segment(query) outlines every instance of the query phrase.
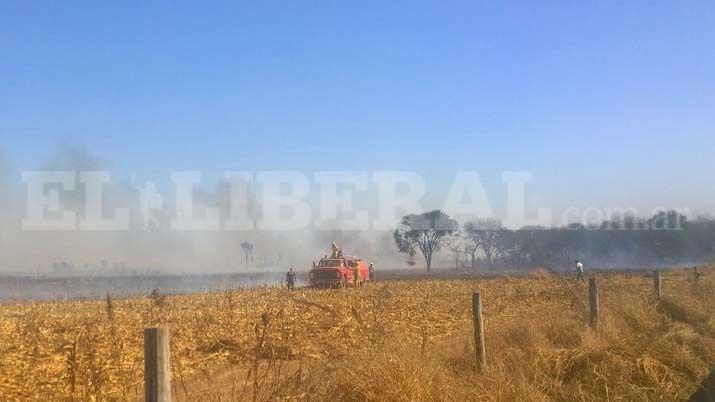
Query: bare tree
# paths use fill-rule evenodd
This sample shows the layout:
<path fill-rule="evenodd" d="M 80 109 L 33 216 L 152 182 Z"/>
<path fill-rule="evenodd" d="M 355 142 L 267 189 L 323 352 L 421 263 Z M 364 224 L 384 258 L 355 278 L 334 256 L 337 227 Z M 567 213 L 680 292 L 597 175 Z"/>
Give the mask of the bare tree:
<path fill-rule="evenodd" d="M 455 270 L 458 270 L 460 266 L 460 258 L 461 254 L 465 253 L 465 246 L 463 240 L 459 234 L 456 233 L 449 239 L 448 244 L 449 242 L 448 248 L 452 253 L 455 265 Z"/>
<path fill-rule="evenodd" d="M 474 268 L 475 255 L 477 250 L 481 249 L 489 266 L 493 267 L 496 259 L 501 252 L 501 241 L 500 237 L 505 229 L 503 227 L 500 221 L 493 219 L 485 219 L 472 222 L 466 223 L 464 227 L 465 239 L 470 245 L 471 260 L 472 268 Z"/>
<path fill-rule="evenodd" d="M 253 244 L 247 241 L 245 241 L 241 243 L 241 247 L 244 253 L 245 257 L 245 264 L 248 265 L 249 259 L 252 255 L 253 254 L 254 246 Z"/>

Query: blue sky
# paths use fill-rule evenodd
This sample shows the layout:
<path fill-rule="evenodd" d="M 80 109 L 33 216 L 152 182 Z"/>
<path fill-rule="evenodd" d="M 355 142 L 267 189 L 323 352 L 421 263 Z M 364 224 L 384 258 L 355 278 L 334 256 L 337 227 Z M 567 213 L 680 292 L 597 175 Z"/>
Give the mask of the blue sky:
<path fill-rule="evenodd" d="M 695 211 L 715 213 L 715 12 L 714 2 L 398 2 L 231 2 L 221 3 L 157 2 L 69 2 L 3 2 L 0 14 L 0 149 L 13 172 L 38 167 L 63 145 L 82 146 L 122 175 L 167 176 L 170 170 L 200 170 L 210 174 L 237 169 L 295 169 L 303 171 L 353 169 L 407 169 L 423 173 L 438 188 L 457 170 L 479 170 L 489 188 L 498 189 L 502 170 L 532 170 L 535 180 L 529 192 L 534 201 L 558 208 L 589 205 L 686 207 Z"/>

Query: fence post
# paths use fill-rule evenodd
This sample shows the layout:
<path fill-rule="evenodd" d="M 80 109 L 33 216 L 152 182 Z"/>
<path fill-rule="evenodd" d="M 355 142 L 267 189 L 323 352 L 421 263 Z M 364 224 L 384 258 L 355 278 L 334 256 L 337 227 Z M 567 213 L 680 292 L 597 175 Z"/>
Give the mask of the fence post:
<path fill-rule="evenodd" d="M 484 337 L 484 332 L 482 316 L 482 306 L 480 292 L 473 292 L 472 303 L 472 309 L 474 329 L 475 350 L 476 352 L 477 365 L 479 369 L 485 367 L 486 363 L 486 359 Z"/>
<path fill-rule="evenodd" d="M 168 328 L 164 327 L 152 327 L 144 329 L 144 356 L 145 372 L 144 376 L 145 402 L 171 402 L 171 386 L 169 332 Z"/>
<path fill-rule="evenodd" d="M 661 281 L 661 272 L 658 270 L 654 270 L 653 272 L 654 286 L 655 293 L 657 298 L 660 299 L 661 297 L 662 292 Z"/>
<path fill-rule="evenodd" d="M 590 312 L 590 321 L 591 325 L 595 327 L 597 325 L 599 318 L 599 310 L 598 291 L 595 278 L 591 277 L 589 280 L 589 290 Z"/>

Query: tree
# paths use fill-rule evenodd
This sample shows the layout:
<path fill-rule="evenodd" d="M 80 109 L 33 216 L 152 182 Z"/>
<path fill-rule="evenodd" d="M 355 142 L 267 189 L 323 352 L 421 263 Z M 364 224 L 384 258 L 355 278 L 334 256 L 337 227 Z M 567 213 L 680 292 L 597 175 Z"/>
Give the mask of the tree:
<path fill-rule="evenodd" d="M 465 236 L 465 240 L 471 245 L 470 250 L 472 268 L 474 268 L 475 255 L 477 250 L 481 249 L 485 256 L 488 266 L 493 267 L 497 256 L 503 251 L 499 249 L 500 241 L 499 237 L 504 229 L 500 221 L 493 219 L 484 219 L 465 224 L 464 228 Z"/>
<path fill-rule="evenodd" d="M 435 210 L 416 215 L 412 214 L 403 217 L 393 235 L 396 244 L 399 251 L 403 253 L 410 253 L 410 250 L 419 249 L 425 259 L 427 270 L 431 269 L 433 257 L 439 250 L 442 243 L 446 238 L 458 230 L 458 223 L 443 212 L 439 210 Z"/>
<path fill-rule="evenodd" d="M 449 249 L 452 253 L 454 258 L 455 268 L 455 270 L 458 270 L 460 265 L 460 254 L 464 252 L 464 251 L 459 244 L 450 244 Z"/>
<path fill-rule="evenodd" d="M 248 265 L 249 259 L 252 255 L 254 247 L 254 245 L 247 241 L 245 241 L 241 243 L 241 247 L 244 253 L 245 257 L 245 261 L 246 265 Z"/>

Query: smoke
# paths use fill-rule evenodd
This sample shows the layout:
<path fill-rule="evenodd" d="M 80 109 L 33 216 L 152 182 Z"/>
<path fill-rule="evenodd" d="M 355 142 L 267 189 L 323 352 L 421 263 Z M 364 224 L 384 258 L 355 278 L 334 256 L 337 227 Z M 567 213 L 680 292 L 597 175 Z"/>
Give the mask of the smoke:
<path fill-rule="evenodd" d="M 111 171 L 111 178 L 103 189 L 103 206 L 105 214 L 118 208 L 129 208 L 129 230 L 111 231 L 31 231 L 22 229 L 21 222 L 27 213 L 27 190 L 21 180 L 21 173 L 12 171 L 6 158 L 0 152 L 0 260 L 0 273 L 38 273 L 51 272 L 59 267 L 68 267 L 73 272 L 103 273 L 116 268 L 124 272 L 211 273 L 285 270 L 289 265 L 299 269 L 309 269 L 311 261 L 318 259 L 330 250 L 330 243 L 336 240 L 348 255 L 357 255 L 367 260 L 399 260 L 396 251 L 380 242 L 393 243 L 389 233 L 307 229 L 298 231 L 222 230 L 183 231 L 169 230 L 169 223 L 175 214 L 175 206 L 171 194 L 165 194 L 163 208 L 155 213 L 158 226 L 147 228 L 141 214 L 138 185 L 132 177 L 122 176 L 122 172 Z M 37 164 L 36 170 L 57 171 L 110 171 L 112 165 L 82 147 L 62 146 L 46 162 Z M 194 189 L 194 209 L 218 208 L 222 222 L 230 217 L 230 185 L 222 179 L 210 189 Z M 75 191 L 60 192 L 60 201 L 63 209 L 76 212 L 79 219 L 85 215 L 85 189 L 79 180 Z M 245 202 L 249 218 L 261 217 L 260 199 L 249 189 Z M 254 245 L 253 259 L 247 266 L 240 244 L 246 240 Z"/>
<path fill-rule="evenodd" d="M 12 221 L 13 211 L 17 211 L 13 192 L 11 188 L 10 179 L 11 173 L 7 162 L 3 153 L 0 151 L 0 245 L 9 245 L 10 240 L 14 231 L 12 225 Z M 5 261 L 5 252 L 8 247 L 0 247 L 0 259 Z"/>
<path fill-rule="evenodd" d="M 147 233 L 140 230 L 140 222 L 133 218 L 128 231 L 30 231 L 21 229 L 21 222 L 26 213 L 26 190 L 20 181 L 9 179 L 9 168 L 3 167 L 3 180 L 0 185 L 3 207 L 3 233 L 1 253 L 3 264 L 0 270 L 7 272 L 42 272 L 60 264 L 72 267 L 76 270 L 120 266 L 144 269 L 165 269 L 184 262 L 188 266 L 193 265 L 192 260 L 194 250 L 190 241 L 175 233 Z M 46 161 L 38 165 L 36 169 L 46 171 L 93 171 L 108 170 L 108 164 L 81 147 L 62 146 Z M 136 193 L 129 183 L 113 180 L 104 187 L 104 205 L 107 210 L 130 206 L 130 217 L 135 218 L 137 210 Z M 60 194 L 62 209 L 75 211 L 80 217 L 84 215 L 85 190 L 80 183 L 74 191 L 65 191 Z M 20 179 L 20 174 L 13 173 L 12 178 Z"/>
<path fill-rule="evenodd" d="M 129 224 L 126 230 L 98 231 L 77 230 L 59 231 L 41 231 L 23 230 L 21 222 L 28 214 L 27 186 L 22 183 L 22 172 L 14 170 L 6 155 L 0 154 L 0 273 L 43 273 L 56 271 L 94 274 L 131 273 L 225 273 L 285 271 L 290 266 L 301 272 L 311 267 L 311 262 L 330 252 L 330 245 L 334 240 L 347 255 L 354 255 L 377 263 L 378 269 L 406 267 L 406 256 L 397 252 L 391 231 L 344 230 L 334 221 L 322 221 L 319 227 L 289 231 L 243 230 L 202 230 L 192 231 L 170 230 L 171 222 L 177 216 L 175 196 L 170 190 L 161 192 L 162 202 L 148 221 L 141 195 L 149 181 L 138 182 L 129 172 L 112 171 L 111 164 L 81 147 L 62 146 L 49 158 L 36 166 L 36 170 L 77 172 L 86 171 L 111 171 L 111 179 L 103 188 L 103 214 L 111 216 L 118 207 L 129 211 Z M 532 234 L 520 237 L 525 255 L 514 256 L 513 260 L 527 260 L 526 265 L 550 265 L 567 267 L 577 255 L 591 264 L 605 267 L 654 265 L 702 260 L 715 254 L 715 224 L 710 220 L 702 218 L 690 222 L 685 231 L 584 230 L 522 230 L 515 234 Z M 207 208 L 217 208 L 221 223 L 230 220 L 236 206 L 255 221 L 263 217 L 261 193 L 252 186 L 239 185 L 247 190 L 242 198 L 231 193 L 234 184 L 223 179 L 211 183 L 203 182 L 193 190 L 194 215 L 204 215 Z M 76 213 L 79 219 L 85 217 L 86 189 L 81 181 L 75 179 L 76 189 L 58 193 L 62 208 Z M 652 217 L 618 216 L 603 224 L 613 225 L 621 221 L 627 228 L 668 213 Z M 445 246 L 437 256 L 436 266 L 453 267 L 454 252 Z M 240 245 L 244 242 L 252 243 L 253 251 L 248 262 Z M 422 265 L 419 254 L 415 260 Z"/>

